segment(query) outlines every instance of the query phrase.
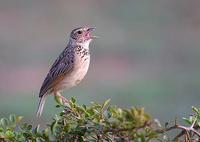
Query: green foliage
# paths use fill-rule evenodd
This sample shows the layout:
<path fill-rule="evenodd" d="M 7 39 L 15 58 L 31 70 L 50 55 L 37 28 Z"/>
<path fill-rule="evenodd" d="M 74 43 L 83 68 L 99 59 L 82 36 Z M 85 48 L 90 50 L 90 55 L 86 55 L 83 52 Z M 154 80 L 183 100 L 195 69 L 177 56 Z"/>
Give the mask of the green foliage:
<path fill-rule="evenodd" d="M 53 117 L 51 122 L 48 124 L 44 130 L 39 130 L 39 126 L 33 129 L 32 125 L 25 123 L 20 125 L 19 123 L 22 118 L 21 116 L 10 115 L 8 118 L 0 118 L 0 141 L 9 142 L 21 142 L 25 141 L 34 142 L 50 142 L 54 141 L 65 142 L 123 142 L 127 141 L 140 142 L 146 142 L 154 140 L 169 141 L 169 138 L 166 137 L 166 133 L 169 128 L 161 126 L 158 120 L 152 120 L 150 116 L 144 110 L 144 108 L 138 108 L 134 107 L 129 109 L 124 109 L 109 105 L 110 100 L 106 100 L 103 104 L 92 102 L 90 106 L 82 105 L 78 105 L 73 97 L 69 103 L 64 105 L 59 102 L 57 107 L 62 110 L 59 114 L 57 114 Z M 200 109 L 193 107 L 194 114 L 193 117 L 188 119 L 184 118 L 186 123 L 194 126 L 193 128 L 200 126 Z"/>
<path fill-rule="evenodd" d="M 195 113 L 188 118 L 183 117 L 183 121 L 184 120 L 186 124 L 191 125 L 192 125 L 192 124 L 195 120 L 200 128 L 200 108 L 195 108 L 197 107 L 192 106 L 192 108 L 193 112 Z"/>
<path fill-rule="evenodd" d="M 200 127 L 200 108 L 199 108 L 192 106 L 192 110 L 193 112 L 188 118 L 184 117 L 181 119 L 185 122 L 184 123 L 183 125 L 178 124 L 176 118 L 174 124 L 174 125 L 170 126 L 169 127 L 167 122 L 165 126 L 165 127 L 160 130 L 157 130 L 157 132 L 163 134 L 163 136 L 165 136 L 166 141 L 184 142 L 199 142 L 200 140 L 200 131 L 199 133 Z M 168 131 L 175 130 L 173 129 L 179 130 L 179 134 L 178 132 L 174 138 L 173 138 L 169 136 L 168 137 L 166 136 Z"/>

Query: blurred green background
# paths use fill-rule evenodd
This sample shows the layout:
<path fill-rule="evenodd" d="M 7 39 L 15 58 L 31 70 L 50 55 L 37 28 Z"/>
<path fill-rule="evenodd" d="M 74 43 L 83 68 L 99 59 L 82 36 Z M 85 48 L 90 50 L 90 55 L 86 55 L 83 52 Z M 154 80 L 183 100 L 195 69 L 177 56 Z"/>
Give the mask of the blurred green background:
<path fill-rule="evenodd" d="M 35 115 L 38 102 L 38 95 L 41 84 L 49 69 L 54 60 L 65 47 L 68 41 L 69 35 L 72 29 L 83 25 L 87 25 L 96 27 L 95 35 L 102 37 L 91 43 L 91 63 L 89 71 L 86 77 L 80 85 L 63 93 L 65 97 L 75 97 L 80 104 L 88 104 L 92 101 L 102 102 L 111 97 L 111 103 L 121 107 L 144 106 L 147 112 L 151 113 L 154 117 L 159 119 L 163 122 L 171 120 L 176 116 L 189 115 L 184 112 L 190 112 L 191 105 L 200 106 L 200 15 L 200 0 L 97 0 L 76 0 L 72 1 L 62 0 L 2 0 L 0 3 L 0 117 L 13 113 L 25 116 L 25 119 L 31 122 L 35 120 Z M 48 97 L 42 118 L 46 123 L 56 111 L 55 104 L 53 97 Z"/>

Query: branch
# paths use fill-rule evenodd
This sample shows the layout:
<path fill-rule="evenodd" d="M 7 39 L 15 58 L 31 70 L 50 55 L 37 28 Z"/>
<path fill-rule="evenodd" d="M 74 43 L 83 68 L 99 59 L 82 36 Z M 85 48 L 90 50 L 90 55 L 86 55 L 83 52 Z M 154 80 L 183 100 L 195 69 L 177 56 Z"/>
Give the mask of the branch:
<path fill-rule="evenodd" d="M 150 121 L 146 121 L 145 123 L 144 121 L 144 124 L 140 126 L 136 127 L 135 126 L 128 128 L 123 128 L 113 129 L 109 129 L 105 131 L 105 133 L 110 132 L 114 133 L 119 132 L 127 131 L 136 129 L 137 130 L 143 128 L 147 126 L 150 126 L 151 124 L 151 122 Z"/>
<path fill-rule="evenodd" d="M 188 133 L 192 132 L 200 138 L 200 133 L 196 130 L 194 130 L 199 128 L 198 125 L 195 125 L 196 121 L 196 119 L 195 119 L 190 127 L 188 127 L 176 124 L 176 123 L 175 121 L 175 125 L 172 126 L 163 130 L 156 130 L 157 133 L 162 133 L 175 129 L 181 129 L 182 131 L 176 136 L 175 137 L 173 140 L 177 140 L 176 139 L 181 137 L 181 136 L 185 135 L 187 140 L 190 142 L 192 141 L 191 138 L 190 134 Z"/>

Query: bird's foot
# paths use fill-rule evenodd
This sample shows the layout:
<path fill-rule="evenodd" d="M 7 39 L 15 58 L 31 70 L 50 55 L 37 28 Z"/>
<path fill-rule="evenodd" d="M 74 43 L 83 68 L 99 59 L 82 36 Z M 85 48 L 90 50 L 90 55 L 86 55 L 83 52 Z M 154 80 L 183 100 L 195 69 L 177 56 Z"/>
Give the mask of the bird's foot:
<path fill-rule="evenodd" d="M 62 96 L 61 97 L 63 104 L 68 104 L 69 102 L 70 101 L 66 98 Z"/>
<path fill-rule="evenodd" d="M 59 94 L 55 95 L 55 99 L 59 104 L 63 104 L 64 105 L 69 103 L 69 100 L 61 95 L 60 94 L 58 95 Z"/>

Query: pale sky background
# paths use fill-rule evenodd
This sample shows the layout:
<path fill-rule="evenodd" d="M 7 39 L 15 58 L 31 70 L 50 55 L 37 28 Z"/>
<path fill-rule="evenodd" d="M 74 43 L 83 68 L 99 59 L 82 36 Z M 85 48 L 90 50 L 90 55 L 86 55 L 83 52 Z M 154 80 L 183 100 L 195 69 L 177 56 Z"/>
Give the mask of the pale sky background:
<path fill-rule="evenodd" d="M 51 65 L 56 58 L 65 47 L 68 41 L 69 35 L 72 29 L 83 25 L 87 25 L 96 27 L 95 34 L 101 37 L 91 43 L 91 62 L 89 71 L 83 82 L 78 86 L 70 90 L 63 93 L 65 97 L 69 98 L 73 96 L 77 99 L 80 104 L 84 103 L 88 104 L 92 101 L 102 102 L 111 97 L 111 103 L 121 107 L 144 106 L 147 112 L 151 113 L 155 118 L 159 118 L 163 122 L 171 120 L 176 116 L 180 116 L 189 115 L 191 106 L 200 106 L 200 62 L 200 0 L 134 0 L 76 0 L 72 1 L 60 0 L 4 0 L 0 2 L 0 111 L 0 117 L 13 113 L 25 116 L 25 120 L 33 121 L 38 103 L 38 93 L 43 80 Z M 49 97 L 45 106 L 43 118 L 45 122 L 56 112 L 55 104 L 53 97 Z"/>

